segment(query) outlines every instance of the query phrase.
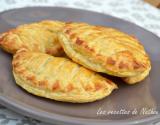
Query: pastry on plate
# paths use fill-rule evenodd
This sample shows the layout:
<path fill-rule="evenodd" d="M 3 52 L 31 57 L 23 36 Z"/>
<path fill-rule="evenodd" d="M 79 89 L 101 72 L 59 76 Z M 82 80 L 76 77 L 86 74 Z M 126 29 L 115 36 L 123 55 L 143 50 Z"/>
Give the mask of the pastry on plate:
<path fill-rule="evenodd" d="M 148 76 L 151 69 L 151 65 L 149 65 L 147 69 L 146 67 L 146 70 L 142 73 L 134 76 L 122 78 L 126 83 L 130 84 L 134 84 L 139 82 L 143 80 Z"/>
<path fill-rule="evenodd" d="M 76 62 L 88 68 L 97 72 L 100 72 L 119 77 L 122 77 L 127 83 L 132 84 L 133 84 L 142 80 L 148 75 L 151 68 L 149 58 L 144 49 L 144 48 L 137 39 L 126 34 L 116 29 L 110 28 L 109 27 L 95 26 L 84 23 L 74 23 L 70 22 L 72 23 L 66 23 L 62 33 L 60 31 L 59 36 L 59 41 L 61 44 L 64 50 L 69 57 Z"/>
<path fill-rule="evenodd" d="M 56 56 L 61 55 L 63 52 L 63 50 L 61 46 L 58 41 L 57 34 L 62 28 L 64 25 L 64 23 L 59 21 L 44 20 L 46 21 L 36 22 L 34 23 L 21 25 L 2 34 L 1 33 L 0 40 L 0 47 L 4 49 L 6 51 L 13 54 L 18 50 L 21 48 L 26 48 L 32 51 L 34 51 L 46 53 Z"/>
<path fill-rule="evenodd" d="M 12 63 L 13 67 L 13 73 L 17 84 L 28 92 L 33 94 L 39 96 L 59 101 L 69 102 L 76 103 L 82 103 L 95 101 L 103 98 L 109 95 L 113 90 L 117 88 L 116 84 L 94 72 L 79 65 L 66 58 L 58 57 L 54 57 L 44 53 L 34 52 L 29 51 L 25 49 L 22 49 L 17 51 L 17 52 L 14 56 Z"/>

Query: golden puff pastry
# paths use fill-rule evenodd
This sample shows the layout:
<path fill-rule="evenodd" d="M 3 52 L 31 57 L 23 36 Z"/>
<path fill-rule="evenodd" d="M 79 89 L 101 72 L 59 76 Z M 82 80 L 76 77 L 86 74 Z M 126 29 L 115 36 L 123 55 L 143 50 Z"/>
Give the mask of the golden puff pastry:
<path fill-rule="evenodd" d="M 0 37 L 0 44 L 1 48 L 2 48 L 8 52 L 13 54 L 18 50 L 21 48 L 26 48 L 32 51 L 42 52 L 56 56 L 61 55 L 63 52 L 63 50 L 61 46 L 58 41 L 57 34 L 62 28 L 64 25 L 64 23 L 59 21 L 56 21 L 47 20 L 43 21 L 29 24 L 25 24 L 17 27 L 17 28 L 10 30 L 7 32 L 3 33 Z"/>
<path fill-rule="evenodd" d="M 122 78 L 126 83 L 130 84 L 134 84 L 139 82 L 145 79 L 148 75 L 151 69 L 151 65 L 149 65 L 149 67 L 142 73 L 141 74 L 129 77 Z"/>
<path fill-rule="evenodd" d="M 63 47 L 64 50 L 69 57 L 76 62 L 84 66 L 97 72 L 100 72 L 109 74 L 114 76 L 123 77 L 124 81 L 125 81 L 130 84 L 132 84 L 140 81 L 144 79 L 149 73 L 151 67 L 149 58 L 145 51 L 143 46 L 140 44 L 138 40 L 124 33 L 112 28 L 99 26 L 94 26 L 84 23 L 66 23 L 66 24 L 62 33 L 59 33 L 59 41 Z"/>
<path fill-rule="evenodd" d="M 39 96 L 60 101 L 76 103 L 81 103 L 90 102 L 101 99 L 109 95 L 112 91 L 113 90 L 117 88 L 116 84 L 109 80 L 92 71 L 85 68 L 73 62 L 66 58 L 55 57 L 42 53 L 34 52 L 30 52 L 26 49 L 22 49 L 17 51 L 17 52 L 14 56 L 12 64 L 13 66 L 13 73 L 17 84 L 30 93 Z"/>

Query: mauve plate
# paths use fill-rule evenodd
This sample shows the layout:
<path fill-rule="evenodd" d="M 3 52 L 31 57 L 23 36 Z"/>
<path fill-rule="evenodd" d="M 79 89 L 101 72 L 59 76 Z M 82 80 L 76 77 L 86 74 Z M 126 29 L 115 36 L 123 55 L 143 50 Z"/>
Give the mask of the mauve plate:
<path fill-rule="evenodd" d="M 12 69 L 11 64 L 12 56 L 6 53 L 0 49 L 0 103 L 11 109 L 24 115 L 30 116 L 37 119 L 48 122 L 53 123 L 61 123 L 80 124 L 90 124 L 94 125 L 96 124 L 103 125 L 110 124 L 108 125 L 117 124 L 136 124 L 154 122 L 159 121 L 160 115 L 155 113 L 160 111 L 160 57 L 160 38 L 150 32 L 145 30 L 137 25 L 131 23 L 111 16 L 93 12 L 75 9 L 68 8 L 52 7 L 30 7 L 28 8 L 24 8 L 11 10 L 4 12 L 0 14 L 0 32 L 4 32 L 11 28 L 16 27 L 17 25 L 46 19 L 50 19 L 66 21 L 80 21 L 98 25 L 110 26 L 121 30 L 129 34 L 136 36 L 141 42 L 145 47 L 147 51 L 151 58 L 152 65 L 152 69 L 150 75 L 144 81 L 139 84 L 134 85 L 130 86 L 125 84 L 117 78 L 113 80 L 119 85 L 120 89 L 116 90 L 108 97 L 102 100 L 96 102 L 83 104 L 76 104 L 64 103 L 42 98 L 34 96 L 26 92 L 16 85 L 12 73 Z M 110 111 L 120 111 L 120 109 L 122 114 L 106 114 Z M 103 114 L 96 114 L 99 109 L 103 110 Z M 132 112 L 133 110 L 137 110 L 137 114 L 133 115 Z M 130 113 L 126 114 L 128 112 L 122 112 L 122 110 L 130 111 Z M 144 115 L 142 110 L 148 110 Z"/>

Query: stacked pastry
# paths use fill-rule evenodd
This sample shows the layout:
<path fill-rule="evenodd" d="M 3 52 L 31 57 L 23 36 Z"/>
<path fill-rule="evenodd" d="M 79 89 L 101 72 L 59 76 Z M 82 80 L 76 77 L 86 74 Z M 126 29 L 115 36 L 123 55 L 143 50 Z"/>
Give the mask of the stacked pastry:
<path fill-rule="evenodd" d="M 85 23 L 67 23 L 59 21 L 43 21 L 35 23 L 23 25 L 4 33 L 0 37 L 0 46 L 7 52 L 14 54 L 12 64 L 14 77 L 17 84 L 30 93 L 39 96 L 60 101 L 79 103 L 92 102 L 103 98 L 109 95 L 113 90 L 118 88 L 117 85 L 110 80 L 97 73 L 103 73 L 117 77 L 121 77 L 126 83 L 131 84 L 138 83 L 147 77 L 151 68 L 151 66 L 149 58 L 143 47 L 137 39 L 115 29 L 109 27 L 95 26 Z M 63 55 L 64 53 L 68 56 L 67 57 Z"/>

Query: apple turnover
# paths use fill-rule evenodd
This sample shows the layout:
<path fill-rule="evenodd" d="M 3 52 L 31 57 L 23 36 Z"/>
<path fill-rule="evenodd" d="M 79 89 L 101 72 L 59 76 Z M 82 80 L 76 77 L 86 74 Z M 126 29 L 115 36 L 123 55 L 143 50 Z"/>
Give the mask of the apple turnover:
<path fill-rule="evenodd" d="M 2 34 L 1 33 L 0 40 L 0 47 L 4 49 L 6 51 L 13 54 L 18 50 L 21 48 L 26 48 L 32 51 L 39 52 L 41 52 L 57 56 L 61 55 L 63 52 L 63 50 L 61 46 L 58 41 L 58 39 L 57 32 L 61 30 L 64 25 L 64 23 L 59 21 L 56 21 L 47 20 L 43 21 L 34 23 L 21 25 L 14 29 L 9 30 L 9 31 Z"/>
<path fill-rule="evenodd" d="M 132 84 L 136 83 L 142 80 L 148 75 L 151 68 L 150 62 L 149 58 L 144 49 L 144 48 L 137 39 L 126 34 L 116 29 L 110 28 L 109 27 L 95 26 L 84 23 L 76 23 L 72 22 L 70 23 L 66 23 L 62 33 L 61 31 L 59 34 L 59 41 L 63 47 L 64 50 L 67 55 L 74 61 L 88 68 L 97 72 L 100 72 L 119 77 L 122 77 L 127 83 Z"/>
<path fill-rule="evenodd" d="M 12 63 L 13 67 L 13 73 L 17 84 L 28 92 L 33 94 L 39 96 L 59 101 L 69 102 L 76 103 L 82 103 L 95 101 L 103 98 L 109 95 L 113 90 L 117 88 L 116 84 L 109 80 L 92 71 L 81 66 L 73 62 L 66 58 L 58 57 L 54 57 L 44 53 L 32 52 L 25 49 L 22 49 L 17 51 L 17 52 L 14 56 Z"/>

